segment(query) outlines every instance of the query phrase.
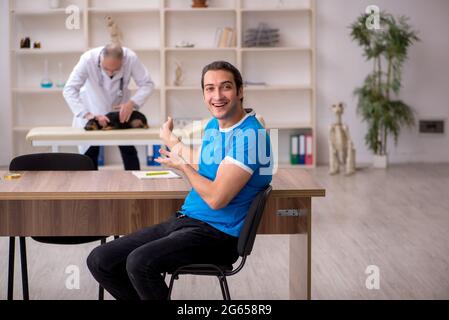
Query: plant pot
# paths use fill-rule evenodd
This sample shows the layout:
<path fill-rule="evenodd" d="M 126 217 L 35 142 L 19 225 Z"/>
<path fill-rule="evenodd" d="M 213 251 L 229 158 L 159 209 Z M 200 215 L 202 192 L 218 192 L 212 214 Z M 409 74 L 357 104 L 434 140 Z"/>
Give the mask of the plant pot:
<path fill-rule="evenodd" d="M 388 166 L 388 156 L 386 155 L 374 155 L 373 158 L 373 167 L 376 168 L 386 169 Z"/>
<path fill-rule="evenodd" d="M 195 8 L 207 8 L 208 6 L 206 2 L 208 1 L 206 0 L 193 0 L 192 6 L 190 7 Z"/>

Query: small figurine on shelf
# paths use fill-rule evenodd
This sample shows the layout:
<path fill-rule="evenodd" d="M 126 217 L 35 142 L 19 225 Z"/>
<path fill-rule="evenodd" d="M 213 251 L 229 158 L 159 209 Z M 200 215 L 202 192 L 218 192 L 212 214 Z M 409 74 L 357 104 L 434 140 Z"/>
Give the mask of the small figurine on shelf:
<path fill-rule="evenodd" d="M 193 0 L 192 6 L 190 7 L 195 8 L 206 8 L 208 7 L 207 2 L 207 0 Z"/>
<path fill-rule="evenodd" d="M 26 38 L 22 38 L 20 42 L 20 48 L 22 49 L 26 48 L 30 48 L 31 46 L 31 42 L 29 37 L 24 37 Z"/>
<path fill-rule="evenodd" d="M 113 19 L 111 16 L 106 16 L 105 18 L 110 38 L 111 43 L 116 44 L 121 46 L 123 41 L 123 35 L 118 25 Z"/>
<path fill-rule="evenodd" d="M 175 78 L 174 85 L 177 86 L 181 86 L 184 80 L 183 72 L 181 63 L 179 61 L 175 61 L 176 66 L 175 71 Z"/>
<path fill-rule="evenodd" d="M 177 48 L 193 48 L 195 45 L 194 44 L 187 41 L 181 41 L 175 44 L 176 49 Z"/>
<path fill-rule="evenodd" d="M 38 49 L 42 48 L 41 47 L 41 43 L 36 41 L 36 42 L 33 43 L 33 48 Z"/>

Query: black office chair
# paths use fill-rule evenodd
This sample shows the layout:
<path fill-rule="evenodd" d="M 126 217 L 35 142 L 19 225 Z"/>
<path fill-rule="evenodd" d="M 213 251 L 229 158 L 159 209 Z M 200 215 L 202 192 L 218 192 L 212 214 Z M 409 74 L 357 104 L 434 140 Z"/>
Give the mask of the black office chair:
<path fill-rule="evenodd" d="M 12 160 L 9 167 L 9 171 L 81 171 L 96 170 L 95 165 L 89 157 L 84 155 L 71 153 L 41 153 L 18 156 Z M 81 244 L 100 240 L 102 244 L 106 242 L 106 236 L 64 236 L 46 237 L 48 236 L 32 237 L 31 238 L 41 243 L 54 244 Z M 26 247 L 25 237 L 19 237 L 20 252 L 21 260 L 22 277 L 23 299 L 28 301 L 29 299 Z M 8 300 L 13 300 L 14 261 L 15 247 L 15 237 L 10 237 L 9 252 L 8 292 Z M 100 285 L 99 290 L 99 300 L 104 300 L 104 290 Z"/>
<path fill-rule="evenodd" d="M 269 185 L 267 188 L 259 193 L 252 202 L 239 237 L 237 247 L 238 253 L 241 258 L 240 263 L 234 270 L 232 265 L 198 264 L 193 264 L 182 266 L 177 269 L 173 272 L 168 272 L 172 274 L 170 280 L 168 298 L 170 300 L 173 287 L 174 281 L 178 279 L 180 275 L 184 274 L 197 275 L 216 276 L 218 278 L 224 300 L 231 300 L 226 277 L 231 276 L 239 272 L 243 267 L 246 261 L 247 256 L 251 253 L 257 232 L 265 207 L 266 202 L 273 188 Z"/>

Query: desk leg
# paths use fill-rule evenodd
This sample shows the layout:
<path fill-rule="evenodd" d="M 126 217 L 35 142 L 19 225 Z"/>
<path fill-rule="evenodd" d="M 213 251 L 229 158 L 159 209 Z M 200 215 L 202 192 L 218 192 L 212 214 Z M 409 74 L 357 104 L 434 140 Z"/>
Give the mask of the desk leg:
<path fill-rule="evenodd" d="M 311 198 L 303 199 L 302 204 L 307 206 L 307 233 L 297 234 L 293 234 L 289 236 L 289 299 L 296 300 L 311 299 Z"/>
<path fill-rule="evenodd" d="M 15 248 L 15 237 L 10 237 L 9 246 L 9 257 L 8 278 L 8 286 L 7 299 L 9 300 L 13 300 L 14 279 L 14 268 Z"/>

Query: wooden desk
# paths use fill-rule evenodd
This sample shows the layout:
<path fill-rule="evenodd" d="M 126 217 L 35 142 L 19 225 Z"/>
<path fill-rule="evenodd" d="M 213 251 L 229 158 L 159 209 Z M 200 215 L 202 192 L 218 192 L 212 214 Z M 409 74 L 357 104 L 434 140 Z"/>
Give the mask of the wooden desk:
<path fill-rule="evenodd" d="M 77 236 L 127 234 L 143 227 L 161 222 L 174 214 L 181 206 L 191 187 L 186 179 L 167 179 L 139 180 L 131 172 L 121 171 L 82 171 L 74 172 L 62 171 L 34 172 L 28 171 L 18 180 L 7 181 L 3 179 L 4 172 L 0 172 L 0 236 Z M 325 190 L 315 183 L 306 171 L 299 169 L 279 169 L 272 181 L 273 190 L 268 202 L 259 230 L 260 234 L 290 234 L 289 246 L 290 251 L 289 255 L 290 299 L 310 299 L 311 295 L 311 198 L 325 196 Z M 295 209 L 300 216 L 281 216 L 279 210 Z M 289 214 L 294 211 L 282 213 Z"/>

